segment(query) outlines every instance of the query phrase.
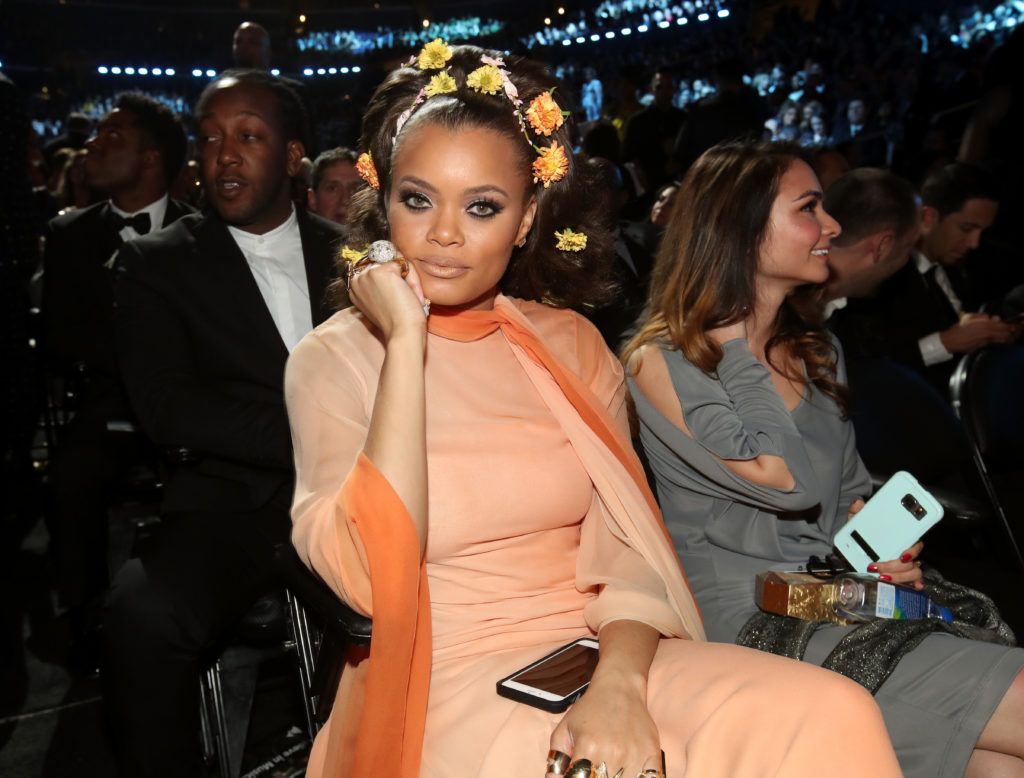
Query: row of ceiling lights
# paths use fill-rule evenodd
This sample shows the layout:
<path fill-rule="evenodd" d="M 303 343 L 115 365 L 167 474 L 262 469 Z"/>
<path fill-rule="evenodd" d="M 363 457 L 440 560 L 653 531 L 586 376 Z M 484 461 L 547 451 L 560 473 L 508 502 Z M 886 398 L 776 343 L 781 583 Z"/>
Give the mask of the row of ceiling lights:
<path fill-rule="evenodd" d="M 568 46 L 574 43 L 581 44 L 589 41 L 594 42 L 600 41 L 602 38 L 611 39 L 621 36 L 628 36 L 634 33 L 634 28 L 624 27 L 617 33 L 613 30 L 608 30 L 603 33 L 594 33 L 561 40 L 561 45 Z M 663 20 L 654 25 L 660 29 L 666 29 L 671 26 L 671 22 Z M 640 25 L 635 28 L 636 32 L 642 34 L 649 31 L 650 25 Z M 697 16 L 698 22 L 707 22 L 710 18 L 709 13 L 702 13 Z M 726 8 L 717 12 L 718 18 L 726 18 L 731 14 Z M 676 25 L 681 26 L 688 24 L 688 18 L 680 17 L 675 20 Z"/>

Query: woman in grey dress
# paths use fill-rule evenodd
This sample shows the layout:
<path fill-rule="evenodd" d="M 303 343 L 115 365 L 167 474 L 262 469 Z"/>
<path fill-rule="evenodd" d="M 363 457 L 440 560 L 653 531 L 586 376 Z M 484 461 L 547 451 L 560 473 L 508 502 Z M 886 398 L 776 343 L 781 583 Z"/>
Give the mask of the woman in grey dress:
<path fill-rule="evenodd" d="M 682 186 L 654 273 L 647 315 L 624 353 L 642 441 L 653 471 L 664 516 L 704 615 L 708 639 L 732 642 L 755 609 L 753 576 L 771 567 L 830 553 L 833 535 L 870 493 L 869 477 L 856 451 L 852 425 L 845 417 L 846 402 L 841 354 L 816 317 L 815 286 L 827 280 L 828 247 L 841 228 L 822 208 L 819 182 L 794 145 L 728 144 L 712 148 L 693 166 Z M 934 633 L 902 659 L 876 695 L 905 773 L 911 776 L 1024 776 L 1024 650 Z M 920 588 L 919 543 L 899 558 L 876 566 L 885 579 Z M 804 660 L 820 664 L 848 629 L 836 626 L 817 630 L 807 649 Z"/>

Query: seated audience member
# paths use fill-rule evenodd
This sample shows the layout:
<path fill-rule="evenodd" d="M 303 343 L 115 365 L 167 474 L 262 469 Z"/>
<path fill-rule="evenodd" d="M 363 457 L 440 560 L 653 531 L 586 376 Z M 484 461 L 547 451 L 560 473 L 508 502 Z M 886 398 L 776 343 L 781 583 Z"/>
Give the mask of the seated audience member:
<path fill-rule="evenodd" d="M 970 466 L 970 454 L 963 430 L 944 394 L 940 394 L 917 373 L 885 356 L 885 331 L 878 331 L 874 300 L 881 283 L 906 264 L 921 229 L 915 190 L 908 182 L 883 169 L 857 168 L 839 179 L 826 190 L 823 207 L 842 227 L 841 235 L 833 239 L 829 254 L 830 277 L 825 289 L 827 326 L 838 337 L 844 351 L 850 395 L 850 416 L 855 428 L 858 452 L 869 468 L 884 475 L 904 468 L 926 483 L 938 483 L 951 488 L 963 488 L 962 472 Z"/>
<path fill-rule="evenodd" d="M 311 187 L 308 192 L 308 206 L 311 211 L 324 218 L 342 225 L 347 222 L 350 202 L 352 196 L 362 184 L 355 167 L 357 156 L 355 152 L 342 146 L 321 153 L 313 163 Z"/>
<path fill-rule="evenodd" d="M 882 286 L 877 303 L 876 330 L 884 335 L 882 342 L 889 356 L 921 373 L 944 396 L 948 396 L 948 382 L 958 355 L 972 352 L 989 344 L 1014 342 L 1020 333 L 1019 326 L 986 314 L 966 312 L 958 292 L 959 278 L 948 271 L 964 260 L 978 245 L 982 234 L 992 223 L 998 210 L 998 197 L 994 181 L 982 168 L 966 163 L 954 163 L 926 181 L 922 189 L 921 233 L 909 262 Z"/>
<path fill-rule="evenodd" d="M 71 666 L 78 671 L 94 671 L 99 657 L 93 634 L 100 598 L 107 585 L 107 509 L 112 489 L 141 454 L 140 437 L 134 433 L 133 417 L 118 368 L 113 327 L 114 305 L 110 264 L 121 243 L 171 224 L 193 209 L 168 197 L 168 188 L 183 164 L 186 146 L 185 131 L 171 111 L 156 100 L 134 92 L 118 96 L 110 113 L 98 123 L 96 135 L 86 142 L 84 166 L 88 187 L 107 194 L 103 202 L 57 216 L 48 224 L 43 262 L 42 322 L 44 347 L 51 371 L 77 396 L 73 420 L 60 434 L 50 473 L 51 501 L 48 512 L 52 555 L 61 602 L 70 609 L 74 641 Z"/>
<path fill-rule="evenodd" d="M 798 103 L 788 99 L 780 109 L 774 121 L 774 127 L 771 140 L 795 142 L 800 138 L 800 107 Z"/>
<path fill-rule="evenodd" d="M 274 545 L 287 542 L 293 481 L 292 448 L 283 399 L 284 361 L 302 337 L 330 314 L 325 294 L 341 228 L 317 216 L 294 210 L 289 187 L 304 154 L 305 114 L 296 95 L 276 78 L 259 70 L 227 71 L 206 87 L 196 106 L 198 149 L 209 211 L 182 219 L 171 228 L 125 245 L 118 256 L 116 337 L 124 380 L 133 405 L 147 435 L 160 446 L 187 450 L 194 463 L 182 465 L 167 479 L 161 524 L 153 540 L 118 572 L 109 593 L 104 620 L 104 692 L 122 771 L 127 775 L 198 775 L 198 683 L 201 656 L 228 633 L 254 600 L 274 586 Z"/>
<path fill-rule="evenodd" d="M 662 776 L 663 749 L 669 775 L 733 776 L 808 775 L 850 742 L 842 769 L 857 774 L 894 776 L 898 770 L 871 697 L 839 677 L 781 658 L 703 641 L 702 625 L 629 440 L 621 369 L 595 329 L 563 304 L 594 301 L 613 246 L 585 169 L 572 159 L 549 157 L 570 144 L 572 125 L 559 113 L 557 82 L 540 65 L 512 55 L 504 58 L 506 75 L 484 69 L 493 93 L 477 90 L 479 72 L 499 54 L 474 47 L 430 43 L 417 62 L 392 72 L 372 97 L 364 118 L 360 163 L 373 188 L 358 193 L 350 223 L 351 252 L 379 240 L 392 240 L 395 261 L 358 260 L 348 267 L 353 304 L 302 340 L 287 365 L 286 398 L 297 453 L 293 543 L 306 561 L 345 601 L 373 617 L 374 641 L 367 654 L 351 655 L 334 712 L 314 743 L 306 775 L 423 776 L 425 778 L 542 775 Z M 577 638 L 600 634 L 600 653 L 587 693 L 562 715 L 497 696 L 495 681 Z M 416 99 L 432 78 L 445 71 L 455 90 Z M 518 111 L 499 86 L 505 78 L 524 102 Z M 842 726 L 820 710 L 841 711 Z"/>
<path fill-rule="evenodd" d="M 92 120 L 84 114 L 75 112 L 66 117 L 64 132 L 51 140 L 44 145 L 44 154 L 49 165 L 59 150 L 64 149 L 80 150 L 84 147 L 86 142 L 92 133 Z"/>
<path fill-rule="evenodd" d="M 684 120 L 684 113 L 672 104 L 675 88 L 673 76 L 668 70 L 661 70 L 655 74 L 650 83 L 650 90 L 654 100 L 630 117 L 625 127 L 622 153 L 624 162 L 635 162 L 643 173 L 645 186 L 648 191 L 657 187 L 671 178 L 670 163 L 673 142 Z"/>
<path fill-rule="evenodd" d="M 236 29 L 232 38 L 232 58 L 237 68 L 250 68 L 267 71 L 270 67 L 271 53 L 271 40 L 269 32 L 261 24 L 250 21 L 244 21 Z"/>
<path fill-rule="evenodd" d="M 845 111 L 841 111 L 834 125 L 832 140 L 835 145 L 843 147 L 851 164 L 855 167 L 864 166 L 879 166 L 887 164 L 887 146 L 882 127 L 872 115 L 866 100 L 861 97 L 856 97 L 847 103 Z"/>
<path fill-rule="evenodd" d="M 648 316 L 624 353 L 643 444 L 654 473 L 662 509 L 712 640 L 732 642 L 758 610 L 753 597 L 754 576 L 776 565 L 806 563 L 810 555 L 830 555 L 834 535 L 870 494 L 870 479 L 857 454 L 852 426 L 847 419 L 842 357 L 817 318 L 818 286 L 828 280 L 827 251 L 841 228 L 822 208 L 820 184 L 795 145 L 727 144 L 708 151 L 687 174 L 653 275 Z M 892 667 L 876 694 L 905 776 L 922 778 L 945 774 L 979 776 L 1024 769 L 1024 649 L 935 633 L 927 636 Z M 921 542 L 897 558 L 873 566 L 884 580 L 922 589 Z M 821 664 L 851 628 L 822 624 L 804 645 L 803 661 Z"/>

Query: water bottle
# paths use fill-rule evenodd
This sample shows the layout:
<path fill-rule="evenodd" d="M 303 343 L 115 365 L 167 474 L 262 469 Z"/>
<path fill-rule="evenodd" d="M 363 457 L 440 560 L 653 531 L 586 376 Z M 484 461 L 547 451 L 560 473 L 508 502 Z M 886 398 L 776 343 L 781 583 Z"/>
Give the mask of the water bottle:
<path fill-rule="evenodd" d="M 839 616 L 849 621 L 866 622 L 879 618 L 911 620 L 916 619 L 940 619 L 947 622 L 953 622 L 953 615 L 949 609 L 934 602 L 922 592 L 867 577 L 857 577 L 847 575 L 836 578 L 836 593 L 833 606 Z"/>

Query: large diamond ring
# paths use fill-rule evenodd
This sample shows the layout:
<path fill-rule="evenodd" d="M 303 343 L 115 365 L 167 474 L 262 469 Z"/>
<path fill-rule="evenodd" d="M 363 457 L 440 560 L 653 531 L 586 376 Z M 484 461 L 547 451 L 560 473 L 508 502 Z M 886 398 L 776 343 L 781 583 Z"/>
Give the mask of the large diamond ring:
<path fill-rule="evenodd" d="M 372 243 L 369 248 L 367 254 L 367 258 L 372 262 L 379 264 L 383 264 L 395 260 L 397 256 L 397 250 L 393 243 L 387 240 L 377 240 Z"/>

